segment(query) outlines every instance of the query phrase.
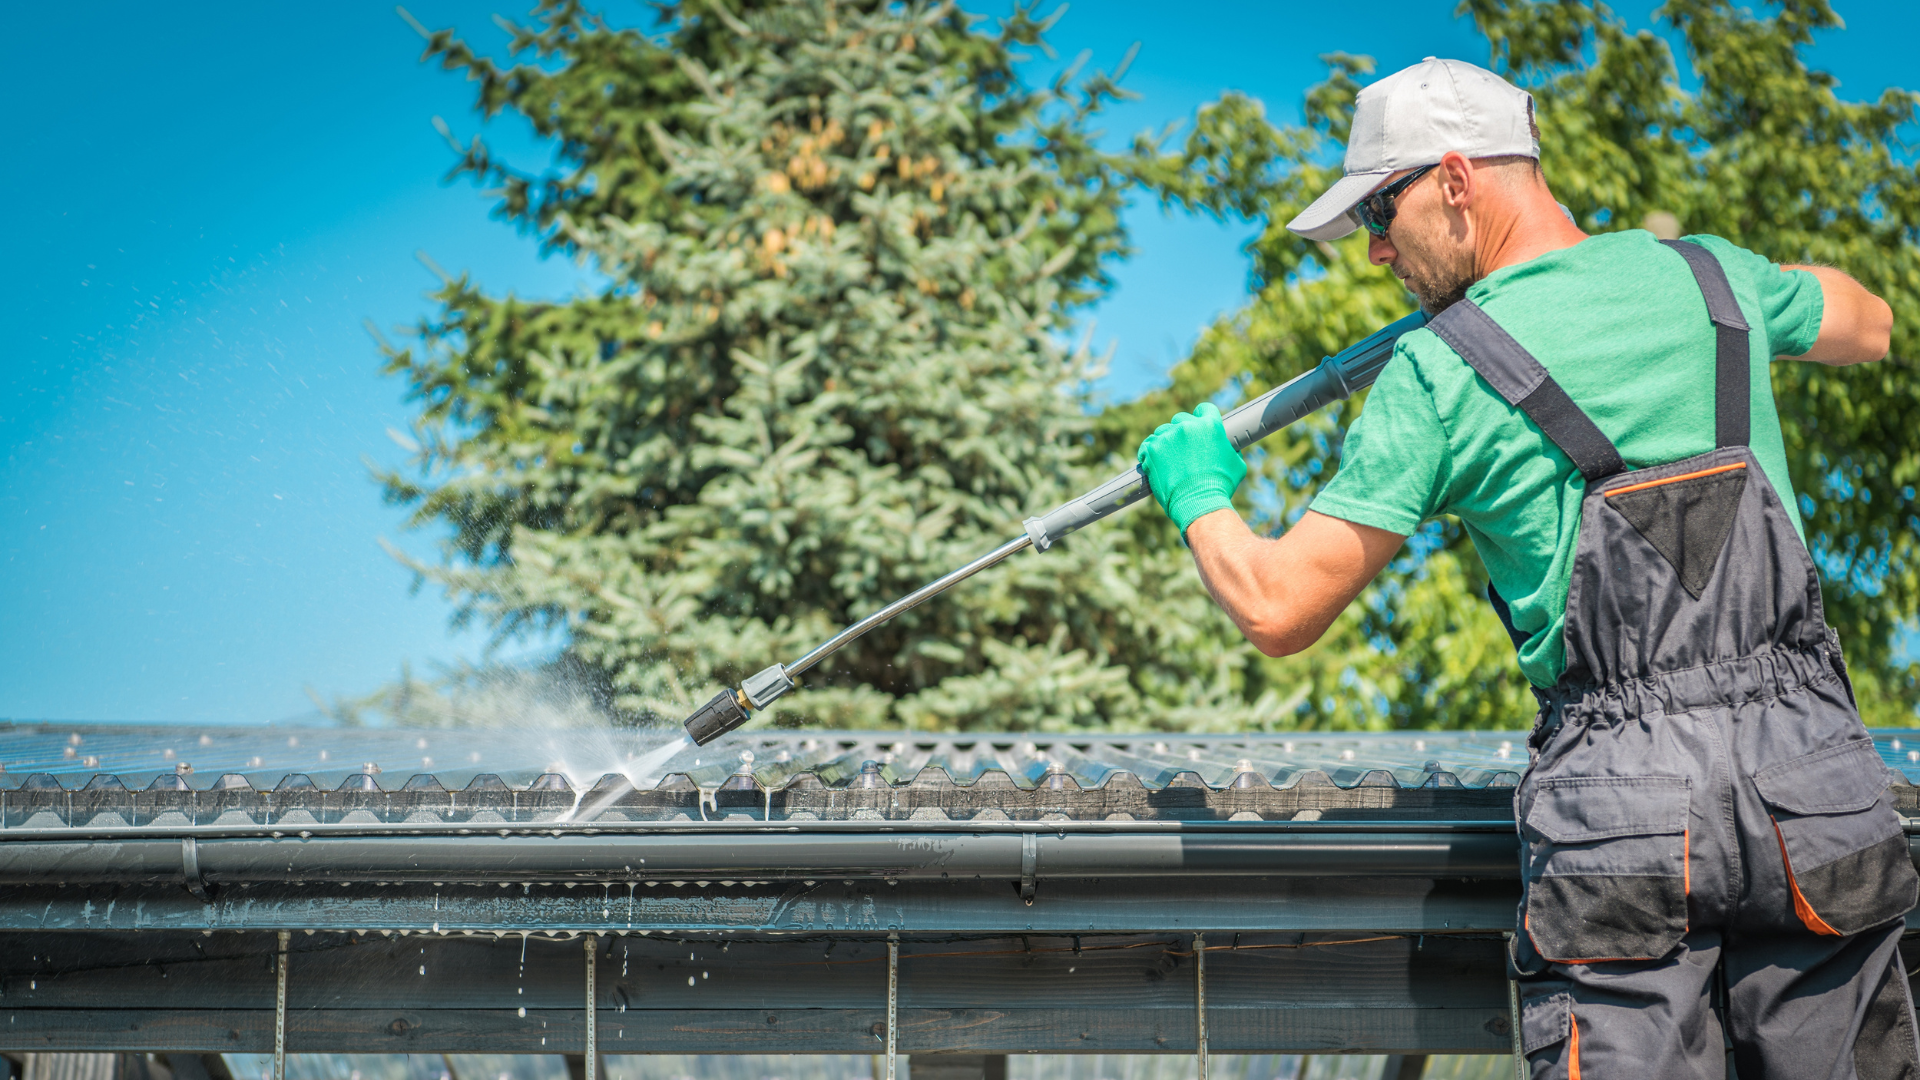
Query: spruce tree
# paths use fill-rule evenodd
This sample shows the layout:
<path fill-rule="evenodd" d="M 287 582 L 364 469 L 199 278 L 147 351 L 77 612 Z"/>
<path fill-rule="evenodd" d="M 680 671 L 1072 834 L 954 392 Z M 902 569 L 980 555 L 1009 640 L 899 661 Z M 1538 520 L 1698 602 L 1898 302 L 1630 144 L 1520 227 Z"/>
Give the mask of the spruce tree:
<path fill-rule="evenodd" d="M 448 281 L 412 347 L 390 350 L 389 371 L 406 379 L 420 408 L 418 470 L 384 476 L 390 499 L 413 507 L 415 523 L 452 526 L 446 560 L 416 568 L 502 635 L 542 623 L 565 626 L 568 664 L 626 716 L 671 718 L 771 661 L 792 659 L 845 624 L 1019 533 L 1019 523 L 1121 466 L 1092 448 L 1086 391 L 1095 358 L 1063 345 L 1076 311 L 1109 287 L 1103 266 L 1127 250 L 1119 213 L 1128 179 L 1095 145 L 1090 122 L 1118 94 L 1117 71 L 1030 89 L 1015 74 L 1016 49 L 1040 46 L 1045 26 L 1022 9 L 990 32 L 951 4 L 865 0 L 691 0 L 666 6 L 657 35 L 609 24 L 568 0 L 549 0 L 512 42 L 523 62 L 500 66 L 446 30 L 431 35 L 427 54 L 476 81 L 483 114 L 518 113 L 558 147 L 559 169 L 542 177 L 519 172 L 475 138 L 458 167 L 501 191 L 500 214 L 606 279 L 599 294 L 560 303 L 496 297 L 465 277 Z M 964 727 L 1179 726 L 1216 718 L 1211 702 L 1244 697 L 1217 648 L 1223 627 L 1176 546 L 1140 546 L 1127 530 L 1093 530 L 1044 555 L 1025 555 L 876 631 L 817 670 L 777 707 L 779 723 Z"/>

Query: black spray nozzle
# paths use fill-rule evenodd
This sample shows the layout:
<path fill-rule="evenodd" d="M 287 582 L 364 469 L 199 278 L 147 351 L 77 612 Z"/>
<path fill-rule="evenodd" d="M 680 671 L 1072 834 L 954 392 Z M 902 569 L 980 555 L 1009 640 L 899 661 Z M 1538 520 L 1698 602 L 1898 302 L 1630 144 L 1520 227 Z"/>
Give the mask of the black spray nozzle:
<path fill-rule="evenodd" d="M 750 718 L 750 710 L 763 710 L 797 685 L 784 666 L 776 663 L 744 680 L 739 690 L 725 690 L 694 712 L 685 722 L 686 731 L 697 745 L 703 745 L 738 727 Z"/>
<path fill-rule="evenodd" d="M 735 690 L 726 689 L 693 712 L 684 722 L 686 732 L 696 745 L 704 745 L 745 723 L 751 717 Z"/>

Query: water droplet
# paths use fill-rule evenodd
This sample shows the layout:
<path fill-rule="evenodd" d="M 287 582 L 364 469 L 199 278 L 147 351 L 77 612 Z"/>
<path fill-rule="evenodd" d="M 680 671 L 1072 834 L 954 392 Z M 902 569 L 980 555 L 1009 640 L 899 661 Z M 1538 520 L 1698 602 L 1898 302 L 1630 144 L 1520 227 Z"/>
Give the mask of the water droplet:
<path fill-rule="evenodd" d="M 517 1013 L 519 1017 L 525 1017 L 526 1013 L 526 1010 L 524 1006 L 518 1007 Z"/>
<path fill-rule="evenodd" d="M 423 963 L 419 968 L 419 975 L 425 975 L 426 973 L 425 965 Z"/>
<path fill-rule="evenodd" d="M 687 981 L 689 986 L 694 986 L 696 983 L 695 977 L 689 976 Z"/>
<path fill-rule="evenodd" d="M 706 971 L 702 971 L 700 977 L 703 980 L 709 978 L 709 973 Z"/>

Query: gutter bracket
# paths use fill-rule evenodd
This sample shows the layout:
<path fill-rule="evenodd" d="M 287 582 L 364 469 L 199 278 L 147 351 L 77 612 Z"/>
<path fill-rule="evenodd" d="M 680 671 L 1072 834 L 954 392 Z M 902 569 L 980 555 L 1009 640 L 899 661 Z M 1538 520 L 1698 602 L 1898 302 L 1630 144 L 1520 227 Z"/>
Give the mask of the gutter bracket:
<path fill-rule="evenodd" d="M 1516 1076 L 1524 1080 L 1530 1075 L 1530 1069 L 1524 1049 L 1521 1026 L 1522 1012 L 1518 985 L 1509 966 L 1507 984 L 1511 1052 Z M 1503 960 L 1510 965 L 1514 955 L 1515 932 L 1509 931 L 1502 934 L 1505 946 Z"/>
<path fill-rule="evenodd" d="M 1195 933 L 1192 945 L 1195 962 L 1196 1052 L 1198 1080 L 1209 1080 L 1210 1050 L 1207 1023 L 1205 956 L 1206 948 L 1204 934 Z"/>
<path fill-rule="evenodd" d="M 1030 830 L 1022 830 L 1022 839 L 1020 893 L 1021 899 L 1028 907 L 1035 902 L 1037 887 L 1037 834 Z"/>
<path fill-rule="evenodd" d="M 899 939 L 898 933 L 889 933 L 888 938 L 888 994 L 886 1011 L 885 1080 L 898 1080 L 897 1067 L 897 1034 Z"/>
<path fill-rule="evenodd" d="M 204 904 L 212 904 L 211 893 L 202 876 L 198 858 L 196 838 L 189 836 L 182 839 L 182 864 L 185 887 L 194 897 Z"/>
<path fill-rule="evenodd" d="M 597 937 L 592 933 L 587 933 L 583 939 L 585 959 L 585 1027 L 584 1080 L 597 1080 L 599 1061 L 597 1050 Z"/>
<path fill-rule="evenodd" d="M 291 931 L 282 929 L 277 934 L 278 947 L 275 966 L 276 986 L 272 1080 L 286 1080 L 286 1023 L 288 962 Z"/>

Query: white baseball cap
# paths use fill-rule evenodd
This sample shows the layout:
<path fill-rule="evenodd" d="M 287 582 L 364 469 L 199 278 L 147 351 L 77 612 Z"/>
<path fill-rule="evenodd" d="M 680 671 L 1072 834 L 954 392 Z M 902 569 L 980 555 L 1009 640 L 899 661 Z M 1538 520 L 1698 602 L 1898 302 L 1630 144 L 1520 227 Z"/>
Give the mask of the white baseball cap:
<path fill-rule="evenodd" d="M 1539 145 L 1531 95 L 1484 68 L 1460 61 L 1430 58 L 1379 80 L 1359 91 L 1344 162 L 1344 177 L 1286 226 L 1308 240 L 1331 241 L 1348 235 L 1360 226 L 1349 211 L 1392 173 L 1437 163 L 1447 152 L 1458 151 L 1469 159 L 1513 155 L 1539 158 Z"/>

